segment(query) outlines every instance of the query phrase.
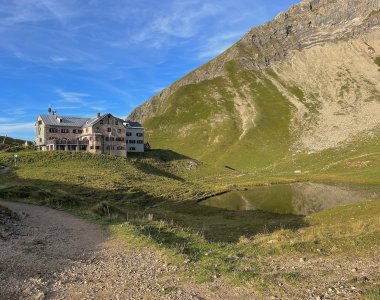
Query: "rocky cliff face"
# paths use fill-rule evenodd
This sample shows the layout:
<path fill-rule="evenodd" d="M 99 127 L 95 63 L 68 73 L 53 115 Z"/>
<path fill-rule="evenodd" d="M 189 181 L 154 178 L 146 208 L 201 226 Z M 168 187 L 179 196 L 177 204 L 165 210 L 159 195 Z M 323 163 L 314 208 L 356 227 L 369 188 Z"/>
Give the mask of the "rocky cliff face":
<path fill-rule="evenodd" d="M 278 126 L 286 126 L 287 144 L 288 151 L 317 151 L 336 146 L 360 134 L 370 134 L 377 129 L 380 123 L 380 74 L 376 59 L 380 54 L 380 0 L 313 0 L 303 2 L 278 15 L 274 20 L 251 30 L 237 43 L 221 55 L 173 84 L 134 111 L 129 118 L 144 122 L 150 131 L 168 144 L 183 144 L 188 153 L 198 155 L 190 145 L 190 136 L 200 137 L 200 123 L 207 130 L 200 147 L 209 150 L 223 145 L 231 153 L 239 147 L 264 147 L 279 137 L 266 135 L 262 122 L 274 118 L 288 119 Z M 185 99 L 193 97 L 199 108 L 190 107 Z M 193 112 L 193 119 L 184 122 L 184 114 Z M 235 160 L 231 155 L 224 153 L 220 159 Z M 182 133 L 172 138 L 167 136 L 172 131 Z M 279 110 L 281 115 L 274 115 L 270 110 Z M 197 114 L 197 109 L 202 108 L 207 112 Z M 227 138 L 222 135 L 231 133 L 235 136 Z M 289 152 L 284 150 L 276 158 Z M 165 145 L 159 141 L 156 146 Z M 263 105 L 271 106 L 264 109 Z"/>

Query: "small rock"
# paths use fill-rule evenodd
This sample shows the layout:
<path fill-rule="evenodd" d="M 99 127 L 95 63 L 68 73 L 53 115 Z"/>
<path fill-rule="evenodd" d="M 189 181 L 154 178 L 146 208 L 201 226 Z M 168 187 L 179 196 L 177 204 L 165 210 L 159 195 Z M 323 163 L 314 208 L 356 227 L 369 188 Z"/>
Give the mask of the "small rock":
<path fill-rule="evenodd" d="M 45 298 L 45 294 L 42 292 L 40 292 L 36 295 L 35 300 L 43 300 Z"/>
<path fill-rule="evenodd" d="M 358 271 L 358 267 L 357 269 L 356 267 L 351 270 L 353 272 L 357 272 Z"/>
<path fill-rule="evenodd" d="M 306 260 L 306 257 L 302 257 L 302 259 L 301 257 L 299 261 L 302 262 L 306 262 L 307 258 Z"/>

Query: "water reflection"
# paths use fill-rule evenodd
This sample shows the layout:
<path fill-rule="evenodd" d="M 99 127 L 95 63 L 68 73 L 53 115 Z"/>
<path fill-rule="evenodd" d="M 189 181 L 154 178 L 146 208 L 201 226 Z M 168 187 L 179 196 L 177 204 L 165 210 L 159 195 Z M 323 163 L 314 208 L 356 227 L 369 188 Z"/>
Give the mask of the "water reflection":
<path fill-rule="evenodd" d="M 204 205 L 232 210 L 262 210 L 275 213 L 305 215 L 324 210 L 337 206 L 344 205 L 363 200 L 367 200 L 380 198 L 380 186 L 350 185 L 346 185 L 315 183 L 302 183 L 275 185 L 263 187 L 257 187 L 247 191 L 236 191 L 210 198 L 200 203 Z"/>

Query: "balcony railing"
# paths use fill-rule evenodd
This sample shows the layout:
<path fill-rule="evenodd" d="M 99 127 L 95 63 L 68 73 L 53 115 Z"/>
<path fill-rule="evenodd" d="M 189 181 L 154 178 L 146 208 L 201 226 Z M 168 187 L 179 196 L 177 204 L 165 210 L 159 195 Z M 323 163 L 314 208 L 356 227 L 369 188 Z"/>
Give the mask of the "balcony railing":
<path fill-rule="evenodd" d="M 61 145 L 89 145 L 89 141 L 74 140 L 64 139 L 56 139 L 54 140 L 50 140 L 46 143 L 48 144 Z"/>

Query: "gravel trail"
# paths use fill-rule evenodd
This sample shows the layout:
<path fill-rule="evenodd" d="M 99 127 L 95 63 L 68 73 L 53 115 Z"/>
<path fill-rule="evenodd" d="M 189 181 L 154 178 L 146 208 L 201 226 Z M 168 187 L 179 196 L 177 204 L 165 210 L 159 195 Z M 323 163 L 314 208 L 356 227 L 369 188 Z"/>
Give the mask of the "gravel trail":
<path fill-rule="evenodd" d="M 139 249 L 132 249 L 124 242 L 110 236 L 108 232 L 99 226 L 77 218 L 69 214 L 44 207 L 0 201 L 0 205 L 4 206 L 13 211 L 12 215 L 0 214 L 0 299 L 160 299 L 254 299 L 253 295 L 248 291 L 228 289 L 222 285 L 218 287 L 213 286 L 212 293 L 209 286 L 181 282 L 179 278 L 175 275 L 176 267 L 166 263 L 156 252 L 149 248 Z"/>

